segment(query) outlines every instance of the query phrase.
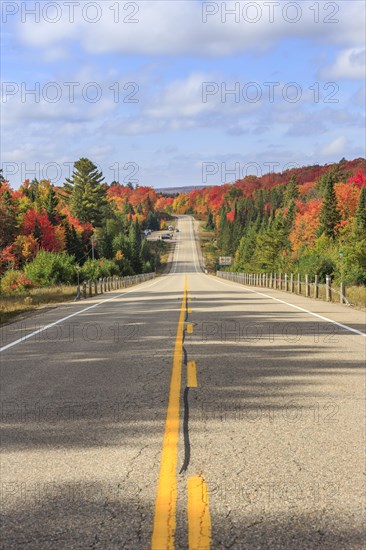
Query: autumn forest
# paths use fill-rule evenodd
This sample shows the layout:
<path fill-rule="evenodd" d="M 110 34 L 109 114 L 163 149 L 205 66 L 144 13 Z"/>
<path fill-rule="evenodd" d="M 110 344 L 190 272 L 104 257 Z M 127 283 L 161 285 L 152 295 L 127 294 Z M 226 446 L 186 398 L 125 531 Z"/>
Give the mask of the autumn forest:
<path fill-rule="evenodd" d="M 1 176 L 0 185 L 0 214 L 2 221 L 0 231 L 0 258 L 1 290 L 3 294 L 22 292 L 35 287 L 75 283 L 77 270 L 84 279 L 115 275 L 129 275 L 154 271 L 159 266 L 163 243 L 144 239 L 144 229 L 159 230 L 175 214 L 190 214 L 204 222 L 207 229 L 212 232 L 212 241 L 217 259 L 220 254 L 233 256 L 232 270 L 250 272 L 294 272 L 318 275 L 321 281 L 329 274 L 336 282 L 342 281 L 350 285 L 366 285 L 366 167 L 364 158 L 323 166 L 307 166 L 261 177 L 249 176 L 232 184 L 208 187 L 176 195 L 162 194 L 147 186 L 123 185 L 117 182 L 107 183 L 91 160 L 84 158 L 75 162 L 73 174 L 61 187 L 52 186 L 49 181 L 25 181 L 18 190 Z"/>

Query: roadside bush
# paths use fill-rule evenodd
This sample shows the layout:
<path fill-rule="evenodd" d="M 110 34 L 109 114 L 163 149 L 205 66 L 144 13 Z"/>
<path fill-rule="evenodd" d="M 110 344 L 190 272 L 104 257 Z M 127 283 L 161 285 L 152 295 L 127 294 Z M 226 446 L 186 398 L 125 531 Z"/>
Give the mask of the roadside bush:
<path fill-rule="evenodd" d="M 11 293 L 15 292 L 18 293 L 23 292 L 32 288 L 35 286 L 25 275 L 23 272 L 16 270 L 8 270 L 4 275 L 1 280 L 1 289 L 2 293 Z"/>
<path fill-rule="evenodd" d="M 148 261 L 144 263 L 143 269 L 143 273 L 151 273 L 152 271 L 152 267 L 150 261 Z"/>
<path fill-rule="evenodd" d="M 112 260 L 105 259 L 93 260 L 89 258 L 84 264 L 81 269 L 80 274 L 80 280 L 90 280 L 97 279 L 101 277 L 107 277 L 120 274 L 120 270 L 117 264 Z"/>
<path fill-rule="evenodd" d="M 76 267 L 74 255 L 73 257 L 64 252 L 58 253 L 48 252 L 41 249 L 34 260 L 25 266 L 25 274 L 28 279 L 36 285 L 41 287 L 50 286 L 63 283 L 74 283 L 76 279 Z"/>

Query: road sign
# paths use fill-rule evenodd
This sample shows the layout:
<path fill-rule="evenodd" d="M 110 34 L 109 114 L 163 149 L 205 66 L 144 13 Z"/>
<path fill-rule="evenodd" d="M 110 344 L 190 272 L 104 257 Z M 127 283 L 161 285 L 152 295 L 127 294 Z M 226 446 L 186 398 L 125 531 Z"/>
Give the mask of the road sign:
<path fill-rule="evenodd" d="M 219 257 L 219 265 L 222 266 L 231 266 L 232 264 L 232 257 L 228 256 L 221 256 L 223 257 Z"/>

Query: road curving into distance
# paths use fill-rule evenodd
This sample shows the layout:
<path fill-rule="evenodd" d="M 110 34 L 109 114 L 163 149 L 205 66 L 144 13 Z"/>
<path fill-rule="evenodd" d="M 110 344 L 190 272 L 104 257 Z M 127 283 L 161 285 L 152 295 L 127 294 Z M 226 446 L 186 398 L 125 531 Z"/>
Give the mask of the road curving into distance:
<path fill-rule="evenodd" d="M 95 297 L 84 303 L 69 303 L 2 328 L 1 383 L 2 456 L 1 467 L 2 548 L 56 549 L 65 548 L 186 549 L 359 549 L 363 548 L 365 505 L 365 316 L 363 312 L 270 289 L 249 288 L 202 273 L 192 217 L 180 216 L 171 273 L 127 290 L 110 292 L 106 298 Z"/>

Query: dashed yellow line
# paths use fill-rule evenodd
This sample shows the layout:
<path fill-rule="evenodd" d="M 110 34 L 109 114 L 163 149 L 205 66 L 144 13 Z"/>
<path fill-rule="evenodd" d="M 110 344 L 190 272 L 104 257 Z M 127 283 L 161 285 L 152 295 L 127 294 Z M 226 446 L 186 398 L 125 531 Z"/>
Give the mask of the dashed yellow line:
<path fill-rule="evenodd" d="M 211 519 L 209 509 L 209 501 L 207 484 L 201 476 L 193 476 L 188 479 L 188 534 L 189 550 L 210 550 L 211 534 Z"/>
<path fill-rule="evenodd" d="M 161 460 L 160 472 L 158 484 L 151 548 L 154 550 L 173 550 L 176 521 L 177 479 L 176 473 L 177 467 L 178 449 L 181 376 L 183 357 L 183 342 L 184 326 L 187 292 L 187 276 L 184 285 L 184 291 L 178 324 L 174 351 L 170 390 Z"/>
<path fill-rule="evenodd" d="M 194 361 L 188 361 L 187 368 L 187 387 L 189 388 L 193 388 L 198 387 L 197 381 L 196 362 Z"/>
<path fill-rule="evenodd" d="M 187 333 L 188 334 L 192 334 L 193 332 L 193 324 L 191 323 L 187 323 L 186 327 Z"/>

